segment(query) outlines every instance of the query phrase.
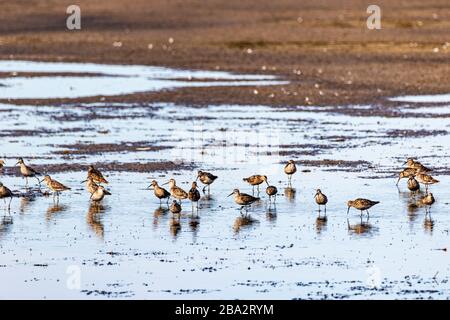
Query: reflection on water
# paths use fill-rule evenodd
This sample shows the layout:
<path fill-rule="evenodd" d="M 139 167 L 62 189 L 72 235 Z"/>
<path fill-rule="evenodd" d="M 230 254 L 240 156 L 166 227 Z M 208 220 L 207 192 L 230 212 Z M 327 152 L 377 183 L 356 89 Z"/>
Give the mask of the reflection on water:
<path fill-rule="evenodd" d="M 104 236 L 104 226 L 102 222 L 102 216 L 108 209 L 108 207 L 100 203 L 90 203 L 90 204 L 86 218 L 87 223 L 94 232 L 99 238 L 103 240 Z"/>
<path fill-rule="evenodd" d="M 189 219 L 189 226 L 193 236 L 193 241 L 196 242 L 199 229 L 200 222 L 200 218 L 197 216 L 190 216 Z"/>
<path fill-rule="evenodd" d="M 13 217 L 9 215 L 6 215 L 2 217 L 0 221 L 0 239 L 2 239 L 5 235 L 11 231 L 13 223 Z"/>
<path fill-rule="evenodd" d="M 321 217 L 320 212 L 316 219 L 315 224 L 317 234 L 321 234 L 324 231 L 326 231 L 326 228 L 328 219 L 326 215 L 322 215 Z"/>
<path fill-rule="evenodd" d="M 162 217 L 164 217 L 169 211 L 168 207 L 165 207 L 161 206 L 156 208 L 153 214 L 153 225 L 155 229 L 159 224 L 160 221 Z"/>
<path fill-rule="evenodd" d="M 425 232 L 431 235 L 432 235 L 435 222 L 434 221 L 431 217 L 432 216 L 426 215 L 423 223 L 423 227 Z"/>
<path fill-rule="evenodd" d="M 236 218 L 233 227 L 233 231 L 234 229 L 235 233 L 239 233 L 242 229 L 245 229 L 249 227 L 258 222 L 257 220 L 252 218 L 251 216 L 246 214 L 247 215 L 242 215 Z"/>
<path fill-rule="evenodd" d="M 48 208 L 46 212 L 46 219 L 47 221 L 51 221 L 56 215 L 64 212 L 68 210 L 69 207 L 68 206 L 63 204 L 59 204 L 58 202 L 51 204 Z"/>
<path fill-rule="evenodd" d="M 289 201 L 294 202 L 295 200 L 296 193 L 296 189 L 291 187 L 288 187 L 284 189 L 284 193 L 286 197 Z"/>
<path fill-rule="evenodd" d="M 21 197 L 20 200 L 19 211 L 21 214 L 25 214 L 29 209 L 31 203 L 35 201 L 34 197 Z"/>
<path fill-rule="evenodd" d="M 170 220 L 169 224 L 170 228 L 170 232 L 174 239 L 176 239 L 178 235 L 181 230 L 181 228 L 180 215 L 174 215 Z"/>
<path fill-rule="evenodd" d="M 274 203 L 272 208 L 271 204 L 269 204 L 269 206 L 266 211 L 266 215 L 267 221 L 271 222 L 275 222 L 277 218 L 277 211 L 275 203 Z"/>
<path fill-rule="evenodd" d="M 362 235 L 370 235 L 374 232 L 374 228 L 369 222 L 369 218 L 366 219 L 366 221 L 363 221 L 363 217 L 361 215 L 360 222 L 357 224 L 351 225 L 349 219 L 347 219 L 347 222 L 349 233 L 353 234 Z"/>

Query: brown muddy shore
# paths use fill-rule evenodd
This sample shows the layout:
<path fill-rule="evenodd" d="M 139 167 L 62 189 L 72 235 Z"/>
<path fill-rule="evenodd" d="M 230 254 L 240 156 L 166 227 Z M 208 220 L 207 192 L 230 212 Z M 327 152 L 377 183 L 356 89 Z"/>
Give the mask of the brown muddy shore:
<path fill-rule="evenodd" d="M 229 87 L 189 88 L 159 92 L 144 93 L 106 98 L 108 102 L 171 102 L 197 105 L 226 104 L 269 105 L 342 105 L 366 103 L 386 104 L 385 97 L 408 94 L 448 93 L 450 80 L 450 3 L 446 0 L 377 1 L 382 10 L 382 30 L 368 30 L 366 26 L 367 8 L 373 2 L 358 0 L 336 1 L 314 0 L 247 1 L 157 0 L 153 1 L 137 0 L 130 5 L 123 1 L 77 0 L 82 12 L 82 31 L 68 31 L 65 26 L 67 2 L 43 0 L 2 2 L 0 13 L 0 59 L 19 59 L 153 65 L 192 69 L 220 70 L 244 73 L 273 74 L 290 81 L 290 85 L 261 87 L 255 95 L 252 87 Z M 45 104 L 50 101 L 40 100 L 32 101 L 22 100 L 14 103 Z M 83 99 L 83 102 L 98 101 L 100 97 Z M 75 102 L 72 98 L 51 103 Z"/>

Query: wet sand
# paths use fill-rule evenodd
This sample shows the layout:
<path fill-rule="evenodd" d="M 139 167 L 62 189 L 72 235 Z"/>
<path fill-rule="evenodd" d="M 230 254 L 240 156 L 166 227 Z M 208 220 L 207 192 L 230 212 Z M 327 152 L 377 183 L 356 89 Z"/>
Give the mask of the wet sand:
<path fill-rule="evenodd" d="M 253 88 L 194 88 L 128 95 L 108 98 L 111 102 L 132 102 L 155 101 L 202 105 L 227 103 L 253 105 L 342 105 L 364 103 L 383 104 L 385 97 L 409 94 L 447 93 L 450 74 L 449 42 L 450 38 L 450 5 L 447 0 L 419 1 L 377 1 L 382 10 L 382 30 L 371 31 L 366 28 L 367 7 L 372 2 L 361 0 L 331 1 L 305 0 L 258 1 L 256 5 L 250 1 L 202 1 L 198 0 L 176 1 L 155 1 L 137 0 L 123 11 L 123 1 L 113 0 L 106 5 L 100 0 L 82 0 L 78 2 L 82 10 L 82 31 L 70 32 L 65 29 L 65 4 L 55 1 L 5 2 L 0 13 L 1 59 L 26 59 L 52 61 L 71 61 L 153 65 L 205 70 L 223 70 L 244 73 L 275 74 L 292 82 L 287 86 L 259 88 L 256 95 Z M 20 103 L 44 104 L 48 102 L 32 100 Z M 85 102 L 98 101 L 100 97 L 85 99 Z"/>

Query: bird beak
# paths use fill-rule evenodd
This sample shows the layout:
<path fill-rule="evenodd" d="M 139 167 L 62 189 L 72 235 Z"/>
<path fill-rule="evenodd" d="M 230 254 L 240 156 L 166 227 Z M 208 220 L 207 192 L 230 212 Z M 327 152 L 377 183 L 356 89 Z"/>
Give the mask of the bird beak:
<path fill-rule="evenodd" d="M 169 181 L 164 183 L 161 185 L 166 185 L 170 182 Z"/>
<path fill-rule="evenodd" d="M 40 183 L 44 182 L 44 178 L 43 180 L 38 180 L 39 182 Z"/>
<path fill-rule="evenodd" d="M 401 178 L 398 178 L 396 185 L 398 186 L 399 182 Z"/>
<path fill-rule="evenodd" d="M 234 192 L 231 193 L 227 196 L 228 197 L 234 194 Z"/>
<path fill-rule="evenodd" d="M 79 183 L 83 183 L 87 182 L 87 179 L 81 182 Z"/>
<path fill-rule="evenodd" d="M 195 181 L 198 181 L 199 177 L 198 175 Z"/>
<path fill-rule="evenodd" d="M 269 185 L 270 184 L 266 181 L 265 181 L 267 185 L 268 187 Z"/>
<path fill-rule="evenodd" d="M 105 190 L 104 189 L 104 193 L 107 195 L 111 195 L 111 193 L 109 191 Z"/>
<path fill-rule="evenodd" d="M 15 165 L 15 166 L 19 164 L 19 163 L 18 161 Z"/>
<path fill-rule="evenodd" d="M 348 215 L 350 208 L 350 206 L 348 206 L 347 215 Z"/>
<path fill-rule="evenodd" d="M 407 161 L 402 164 L 402 165 L 406 165 L 407 163 Z"/>

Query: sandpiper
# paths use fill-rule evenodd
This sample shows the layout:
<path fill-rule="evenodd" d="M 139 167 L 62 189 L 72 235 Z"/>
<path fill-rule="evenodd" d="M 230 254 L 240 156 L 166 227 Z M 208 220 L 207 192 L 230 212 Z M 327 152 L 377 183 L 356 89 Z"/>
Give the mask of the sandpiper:
<path fill-rule="evenodd" d="M 419 173 L 415 176 L 418 182 L 424 184 L 426 188 L 426 194 L 428 191 L 428 186 L 437 183 L 439 183 L 439 180 L 436 179 L 429 175 L 423 173 Z"/>
<path fill-rule="evenodd" d="M 199 170 L 198 173 L 196 181 L 199 179 L 205 186 L 204 186 L 202 190 L 204 193 L 207 186 L 208 190 L 208 194 L 210 191 L 210 186 L 218 177 L 208 172 Z"/>
<path fill-rule="evenodd" d="M 274 203 L 276 199 L 276 196 L 278 192 L 277 188 L 274 186 L 270 185 L 267 183 L 266 193 L 269 197 L 269 204 L 271 201 L 272 197 L 274 197 Z"/>
<path fill-rule="evenodd" d="M 257 186 L 257 189 L 258 195 L 260 191 L 258 186 L 264 182 L 268 183 L 267 182 L 267 176 L 263 175 L 253 175 L 247 178 L 243 178 L 243 182 L 244 181 L 252 185 L 253 189 L 253 194 L 254 192 L 254 187 Z"/>
<path fill-rule="evenodd" d="M 234 195 L 234 199 L 237 204 L 242 206 L 240 210 L 249 206 L 256 201 L 257 201 L 261 198 L 256 197 L 243 193 L 241 193 L 238 189 L 234 189 L 233 192 L 228 195 L 228 197 L 232 195 Z"/>
<path fill-rule="evenodd" d="M 170 193 L 165 189 L 159 186 L 156 180 L 152 180 L 151 185 L 147 188 L 149 189 L 153 186 L 154 194 L 160 201 L 160 206 L 162 202 L 162 199 L 167 199 L 167 204 L 168 204 L 170 197 Z"/>
<path fill-rule="evenodd" d="M 425 197 L 423 197 L 420 201 L 420 205 L 425 205 L 426 207 L 426 214 L 428 214 L 429 210 L 430 207 L 435 203 L 435 199 L 432 193 L 427 193 Z"/>
<path fill-rule="evenodd" d="M 180 200 L 180 204 L 183 199 L 187 199 L 188 197 L 188 195 L 186 191 L 185 191 L 181 188 L 177 186 L 176 187 L 176 183 L 175 179 L 171 178 L 169 182 L 163 184 L 163 185 L 168 184 L 169 184 L 171 196 L 179 200 Z"/>
<path fill-rule="evenodd" d="M 99 185 L 95 183 L 92 177 L 88 176 L 86 180 L 81 183 L 86 183 L 86 188 L 88 192 L 92 195 L 98 189 Z"/>
<path fill-rule="evenodd" d="M 192 184 L 192 186 L 188 193 L 188 199 L 191 200 L 192 204 L 192 211 L 194 211 L 194 201 L 196 204 L 196 208 L 198 212 L 198 202 L 200 199 L 200 193 L 197 189 L 197 183 L 194 181 Z"/>
<path fill-rule="evenodd" d="M 0 169 L 2 169 L 3 168 L 5 164 L 4 160 L 0 159 Z"/>
<path fill-rule="evenodd" d="M 432 170 L 426 167 L 418 161 L 413 160 L 415 159 L 409 158 L 408 158 L 406 162 L 403 164 L 406 164 L 408 168 L 412 168 L 417 170 L 419 172 L 423 173 L 432 171 Z"/>
<path fill-rule="evenodd" d="M 49 189 L 53 191 L 53 198 L 55 198 L 55 194 L 58 199 L 59 199 L 59 193 L 64 191 L 71 190 L 70 188 L 57 181 L 53 179 L 48 175 L 45 175 L 43 180 L 39 182 L 46 182 L 47 185 Z"/>
<path fill-rule="evenodd" d="M 411 175 L 408 180 L 407 182 L 407 186 L 410 191 L 415 192 L 419 190 L 420 190 L 420 185 L 416 179 L 415 179 L 414 175 Z"/>
<path fill-rule="evenodd" d="M 88 178 L 92 178 L 93 181 L 97 183 L 101 183 L 108 184 L 108 182 L 104 177 L 101 172 L 92 165 L 91 164 L 88 168 Z"/>
<path fill-rule="evenodd" d="M 348 201 L 347 206 L 348 204 L 348 209 L 347 214 L 348 214 L 351 207 L 353 207 L 361 211 L 361 216 L 364 210 L 365 211 L 366 211 L 369 217 L 369 213 L 368 209 L 369 209 L 373 206 L 379 203 L 379 201 L 374 201 L 366 199 L 360 198 L 356 198 L 358 199 Z"/>
<path fill-rule="evenodd" d="M 172 213 L 173 214 L 179 214 L 181 212 L 182 208 L 181 209 L 181 204 L 179 203 L 175 200 L 173 200 L 172 204 L 170 206 L 170 210 Z"/>
<path fill-rule="evenodd" d="M 292 175 L 296 173 L 297 169 L 294 160 L 289 160 L 287 164 L 286 164 L 284 168 L 284 172 L 288 175 L 288 184 L 290 185 L 291 183 Z"/>
<path fill-rule="evenodd" d="M 399 183 L 402 178 L 408 178 L 412 175 L 414 176 L 417 172 L 417 170 L 413 168 L 406 168 L 399 173 L 399 177 L 396 184 L 398 186 Z"/>
<path fill-rule="evenodd" d="M 5 205 L 5 209 L 6 209 L 10 210 L 10 206 L 12 201 L 13 196 L 14 196 L 11 190 L 5 186 L 4 186 L 2 182 L 0 182 L 0 199 L 1 197 L 4 201 Z M 10 198 L 10 200 L 7 207 L 6 206 L 6 198 Z"/>
<path fill-rule="evenodd" d="M 328 199 L 326 195 L 322 193 L 320 189 L 317 189 L 315 196 L 315 200 L 319 207 L 319 213 L 320 211 L 320 206 L 323 205 L 325 206 L 325 214 L 326 212 L 326 205 L 328 201 Z"/>
<path fill-rule="evenodd" d="M 91 195 L 90 199 L 95 202 L 99 202 L 103 199 L 105 195 L 111 195 L 111 193 L 102 186 L 98 186 L 98 187 Z"/>
<path fill-rule="evenodd" d="M 20 165 L 20 171 L 23 176 L 26 180 L 26 185 L 28 185 L 28 178 L 34 177 L 38 180 L 39 186 L 41 182 L 37 176 L 41 175 L 40 173 L 36 171 L 31 167 L 26 165 L 24 162 L 23 158 L 19 158 L 17 163 L 16 164 L 16 165 Z"/>

